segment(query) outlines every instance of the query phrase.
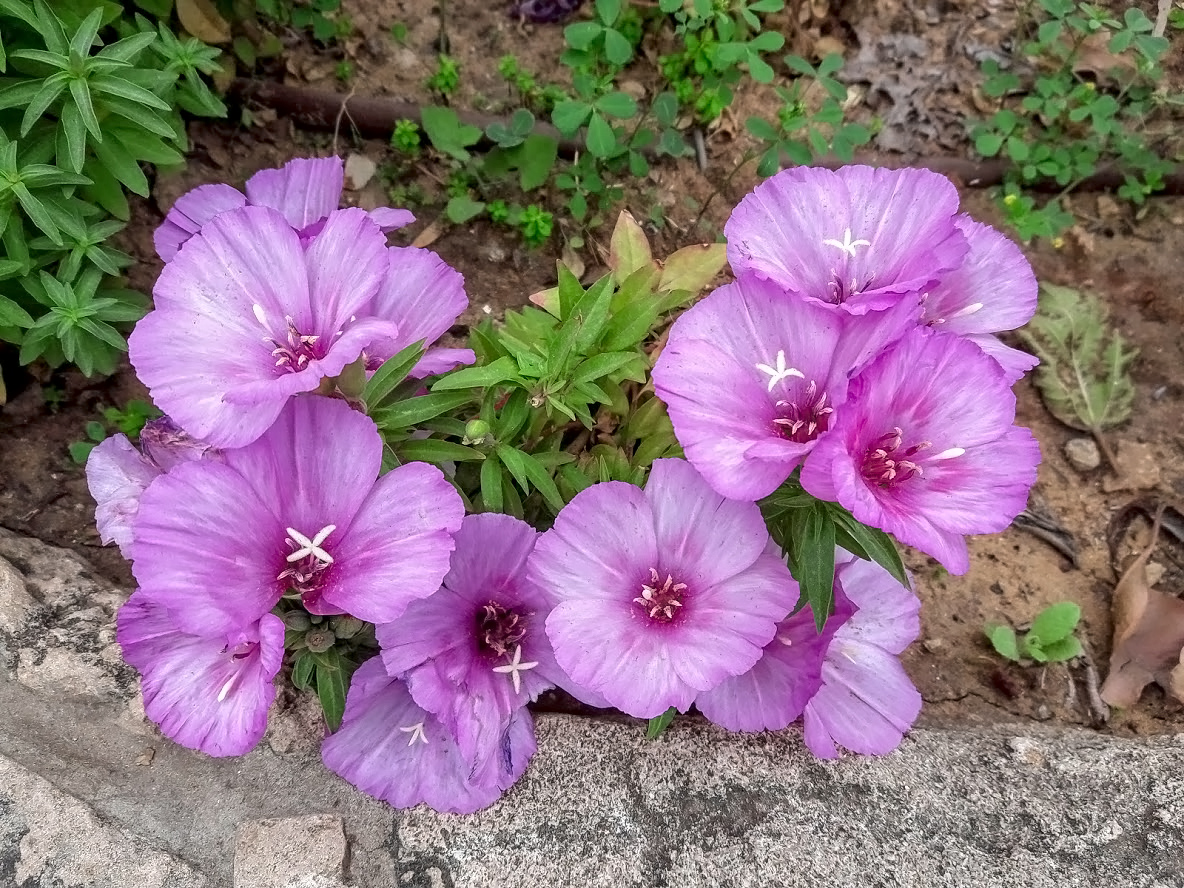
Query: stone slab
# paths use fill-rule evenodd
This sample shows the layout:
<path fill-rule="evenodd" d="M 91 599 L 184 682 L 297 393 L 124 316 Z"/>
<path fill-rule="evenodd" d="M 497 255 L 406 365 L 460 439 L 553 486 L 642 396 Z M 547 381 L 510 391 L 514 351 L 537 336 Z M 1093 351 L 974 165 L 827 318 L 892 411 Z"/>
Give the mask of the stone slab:
<path fill-rule="evenodd" d="M 0 674 L 0 754 L 72 797 L 100 826 L 182 862 L 214 888 L 233 888 L 236 841 L 253 821 L 325 815 L 341 819 L 348 848 L 344 881 L 360 888 L 526 886 L 727 888 L 805 886 L 972 886 L 1184 888 L 1184 735 L 1127 741 L 1085 731 L 1039 732 L 1028 726 L 977 731 L 917 730 L 890 756 L 821 762 L 808 755 L 797 732 L 737 737 L 695 719 L 681 719 L 654 742 L 636 721 L 542 714 L 537 720 L 539 751 L 524 778 L 500 803 L 473 817 L 394 811 L 356 791 L 321 767 L 306 709 L 294 704 L 274 711 L 272 734 L 253 753 L 240 759 L 210 759 L 165 741 L 144 723 L 127 669 L 103 654 L 113 608 L 127 593 L 101 585 L 70 560 L 74 555 L 0 532 L 0 558 L 21 547 L 12 563 L 35 602 L 24 630 L 0 635 L 6 654 Z M 56 693 L 48 680 L 30 680 L 54 649 L 53 673 L 72 661 L 82 672 L 68 693 Z M 307 888 L 335 878 L 312 868 L 297 880 Z M 145 888 L 145 879 L 131 870 L 109 884 Z M 13 856 L 12 839 L 0 832 L 0 861 Z"/>

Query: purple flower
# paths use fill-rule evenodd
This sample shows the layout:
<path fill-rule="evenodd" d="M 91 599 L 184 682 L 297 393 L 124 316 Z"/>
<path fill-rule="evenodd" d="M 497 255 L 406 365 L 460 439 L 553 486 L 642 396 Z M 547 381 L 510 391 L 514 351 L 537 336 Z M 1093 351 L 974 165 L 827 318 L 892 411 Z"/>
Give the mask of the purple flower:
<path fill-rule="evenodd" d="M 726 499 L 715 493 L 689 464 L 679 459 L 655 460 L 645 490 L 620 482 L 598 483 L 579 493 L 559 514 L 552 529 L 541 536 L 527 566 L 530 580 L 557 602 L 545 625 L 558 663 L 575 683 L 603 696 L 611 705 L 640 718 L 654 717 L 673 707 L 685 712 L 697 695 L 752 667 L 797 599 L 798 591 L 781 559 L 770 548 L 767 530 L 757 505 Z"/>
<path fill-rule="evenodd" d="M 157 479 L 143 494 L 133 528 L 133 571 L 146 597 L 171 609 L 181 630 L 203 634 L 229 633 L 251 624 L 272 610 L 283 595 L 298 596 L 307 610 L 319 614 L 345 613 L 376 623 L 397 619 L 411 601 L 434 593 L 448 569 L 453 534 L 460 526 L 464 510 L 460 497 L 437 468 L 421 463 L 407 463 L 378 478 L 383 444 L 374 423 L 339 400 L 317 397 L 291 401 L 265 435 L 246 447 L 223 452 L 223 462 L 203 461 L 181 464 Z"/>
<path fill-rule="evenodd" d="M 1038 284 L 1030 265 L 1019 248 L 1009 239 L 996 230 L 962 215 L 954 221 L 969 243 L 969 253 L 961 265 L 943 275 L 941 281 L 922 296 L 923 323 L 946 332 L 957 333 L 975 342 L 1004 368 L 1009 382 L 1013 383 L 1039 362 L 1033 355 L 1006 346 L 993 334 L 1018 328 L 1029 321 L 1037 310 Z"/>
<path fill-rule="evenodd" d="M 399 619 L 376 627 L 387 673 L 404 678 L 415 702 L 436 717 L 456 741 L 464 759 L 475 765 L 498 751 L 502 738 L 511 727 L 516 713 L 543 691 L 563 681 L 543 625 L 550 608 L 546 595 L 526 582 L 525 566 L 538 534 L 529 524 L 502 513 L 467 515 L 456 535 L 450 569 L 439 590 L 422 600 L 412 602 Z"/>
<path fill-rule="evenodd" d="M 161 259 L 167 262 L 172 260 L 184 244 L 205 225 L 221 213 L 248 205 L 272 208 L 281 213 L 292 228 L 306 238 L 318 233 L 326 218 L 338 208 L 342 191 L 344 165 L 340 157 L 314 159 L 295 158 L 281 168 L 259 171 L 246 182 L 246 195 L 229 185 L 217 184 L 199 186 L 179 198 L 154 234 L 154 244 Z M 371 219 L 385 232 L 413 223 L 414 217 L 409 211 L 383 207 L 369 212 Z"/>
<path fill-rule="evenodd" d="M 803 466 L 801 485 L 816 498 L 840 502 L 859 522 L 882 529 L 936 558 L 952 573 L 963 574 L 970 566 L 964 534 L 1002 532 L 1025 506 L 1040 458 L 1038 445 L 1028 429 L 1013 426 L 1016 402 L 1002 369 L 973 343 L 954 335 L 916 327 L 877 358 L 850 385 L 848 400 L 829 433 L 821 438 Z"/>
<path fill-rule="evenodd" d="M 89 490 L 96 503 L 96 524 L 103 544 L 117 543 L 125 558 L 130 558 L 132 527 L 142 493 L 160 474 L 183 462 L 204 458 L 218 458 L 219 452 L 186 434 L 166 416 L 148 422 L 141 431 L 140 442 L 142 450 L 137 450 L 125 435 L 117 434 L 100 442 L 89 454 L 86 465 L 86 474 Z"/>
<path fill-rule="evenodd" d="M 138 590 L 118 612 L 117 639 L 128 663 L 141 672 L 146 717 L 157 723 L 164 735 L 184 746 L 215 756 L 243 755 L 257 744 L 265 731 L 268 708 L 276 695 L 273 681 L 283 659 L 284 624 L 270 613 L 236 631 L 195 636 L 181 629 L 170 611 Z"/>
<path fill-rule="evenodd" d="M 894 170 L 848 165 L 836 171 L 817 168 L 790 168 L 763 182 L 736 207 L 725 227 L 729 261 L 736 275 L 751 271 L 805 297 L 857 314 L 890 307 L 906 296 L 922 293 L 938 282 L 944 273 L 959 266 L 968 249 L 965 238 L 955 224 L 959 195 L 948 179 L 923 169 Z"/>
<path fill-rule="evenodd" d="M 370 306 L 370 313 L 396 324 L 398 333 L 395 337 L 376 341 L 365 349 L 367 370 L 377 370 L 381 363 L 412 343 L 422 340 L 430 346 L 452 326 L 468 305 L 463 276 L 431 251 L 413 247 L 393 247 L 388 249 L 389 273 Z M 459 365 L 474 363 L 476 354 L 470 349 L 430 348 L 409 374 L 414 378 L 443 373 Z"/>
<path fill-rule="evenodd" d="M 896 657 L 919 635 L 919 600 L 909 589 L 899 584 L 883 567 L 840 551 L 837 560 L 848 559 L 836 569 L 836 608 L 849 611 L 853 605 L 856 612 L 837 630 L 827 650 L 822 672 L 822 686 L 806 706 L 804 714 L 805 742 L 813 753 L 822 758 L 837 758 L 836 743 L 860 754 L 881 755 L 895 749 L 920 712 L 922 699 Z"/>
<path fill-rule="evenodd" d="M 536 748 L 531 717 L 524 708 L 515 712 L 496 752 L 474 770 L 444 726 L 431 714 L 417 705 L 403 682 L 388 675 L 380 659 L 375 657 L 363 664 L 352 677 L 341 728 L 322 743 L 322 759 L 327 767 L 365 792 L 400 809 L 424 803 L 441 812 L 472 813 L 490 805 L 521 776 Z"/>
<path fill-rule="evenodd" d="M 807 606 L 778 624 L 775 637 L 765 648 L 761 659 L 745 674 L 727 679 L 716 688 L 700 694 L 695 701 L 696 708 L 710 721 L 732 731 L 780 730 L 794 722 L 823 685 L 823 662 L 832 638 L 855 609 L 837 594 L 834 608 L 820 633 L 817 629 L 811 609 Z"/>
<path fill-rule="evenodd" d="M 372 342 L 397 337 L 400 331 L 392 321 L 374 316 L 369 307 L 385 283 L 390 265 L 384 236 L 361 209 L 334 211 L 307 248 L 278 211 L 261 207 L 246 207 L 217 215 L 163 270 L 154 289 L 155 309 L 140 321 L 129 338 L 129 354 L 139 376 L 148 386 L 156 403 L 189 433 L 219 447 L 238 447 L 252 442 L 268 428 L 292 395 L 318 389 L 326 378 L 335 377 Z"/>
<path fill-rule="evenodd" d="M 537 23 L 555 23 L 561 21 L 576 11 L 582 4 L 583 0 L 518 0 L 511 5 L 509 15 Z"/>
<path fill-rule="evenodd" d="M 838 312 L 809 298 L 785 292 L 778 284 L 747 274 L 707 296 L 676 320 L 653 374 L 656 393 L 666 404 L 676 434 L 688 459 L 718 493 L 736 499 L 757 500 L 777 489 L 832 424 L 836 408 L 846 399 L 848 376 L 917 321 L 919 310 L 915 296 L 900 300 L 891 310 L 857 315 Z"/>

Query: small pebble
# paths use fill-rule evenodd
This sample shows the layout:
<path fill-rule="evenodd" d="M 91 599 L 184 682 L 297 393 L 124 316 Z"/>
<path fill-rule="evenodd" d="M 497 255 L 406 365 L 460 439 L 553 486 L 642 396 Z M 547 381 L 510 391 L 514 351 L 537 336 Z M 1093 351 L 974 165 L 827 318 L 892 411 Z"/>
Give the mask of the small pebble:
<path fill-rule="evenodd" d="M 1090 438 L 1081 437 L 1071 439 L 1065 444 L 1064 451 L 1066 458 L 1075 469 L 1082 472 L 1092 471 L 1101 465 L 1101 454 L 1095 441 Z"/>
<path fill-rule="evenodd" d="M 927 638 L 922 644 L 923 649 L 928 653 L 935 654 L 945 649 L 946 643 L 942 638 Z"/>
<path fill-rule="evenodd" d="M 377 169 L 376 163 L 364 155 L 354 153 L 348 156 L 345 163 L 344 175 L 346 188 L 355 191 L 362 189 L 373 177 Z"/>

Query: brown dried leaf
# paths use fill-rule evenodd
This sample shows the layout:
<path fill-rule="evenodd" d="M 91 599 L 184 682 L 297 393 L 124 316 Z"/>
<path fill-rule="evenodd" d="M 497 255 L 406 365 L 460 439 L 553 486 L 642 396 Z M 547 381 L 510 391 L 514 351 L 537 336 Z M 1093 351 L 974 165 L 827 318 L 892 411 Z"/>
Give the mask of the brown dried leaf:
<path fill-rule="evenodd" d="M 1155 515 L 1150 542 L 1130 563 L 1115 588 L 1112 602 L 1114 633 L 1109 673 L 1100 691 L 1101 699 L 1111 706 L 1128 707 L 1136 703 L 1147 683 L 1157 682 L 1171 695 L 1184 702 L 1184 668 L 1180 666 L 1184 645 L 1184 601 L 1151 588 L 1147 575 L 1148 561 L 1156 546 L 1162 515 L 1162 506 Z"/>
<path fill-rule="evenodd" d="M 220 14 L 211 0 L 176 0 L 176 10 L 178 18 L 186 31 L 203 42 L 212 44 L 229 43 L 232 37 L 230 26 Z"/>
<path fill-rule="evenodd" d="M 420 248 L 424 248 L 432 244 L 440 237 L 443 232 L 443 227 L 439 218 L 428 225 L 412 242 L 411 246 Z"/>

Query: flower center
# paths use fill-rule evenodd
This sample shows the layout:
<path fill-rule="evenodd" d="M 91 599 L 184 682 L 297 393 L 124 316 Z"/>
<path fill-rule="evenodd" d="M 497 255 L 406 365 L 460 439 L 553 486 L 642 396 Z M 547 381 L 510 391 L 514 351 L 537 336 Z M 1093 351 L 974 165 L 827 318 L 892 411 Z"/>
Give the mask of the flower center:
<path fill-rule="evenodd" d="M 656 568 L 650 568 L 650 583 L 642 585 L 641 595 L 633 600 L 651 620 L 667 623 L 673 619 L 678 609 L 684 606 L 681 600 L 687 587 L 686 583 L 675 583 L 673 576 L 668 573 L 663 583 Z"/>
<path fill-rule="evenodd" d="M 890 431 L 878 438 L 867 448 L 861 470 L 864 480 L 873 486 L 886 487 L 894 487 L 915 477 L 923 476 L 924 472 L 921 464 L 911 458 L 932 446 L 927 440 L 902 450 L 903 436 L 901 428 L 895 427 Z"/>
<path fill-rule="evenodd" d="M 302 334 L 296 326 L 291 316 L 285 316 L 287 330 L 286 339 L 281 339 L 271 336 L 264 337 L 264 341 L 272 346 L 271 354 L 275 359 L 276 366 L 290 372 L 301 372 L 311 361 L 323 358 L 326 350 L 319 335 Z M 255 316 L 264 327 L 270 330 L 267 323 L 266 316 L 261 306 L 255 305 L 253 309 Z"/>
<path fill-rule="evenodd" d="M 827 405 L 827 392 L 820 392 L 816 382 L 812 379 L 794 400 L 777 400 L 776 406 L 780 414 L 779 418 L 773 420 L 774 429 L 781 438 L 796 443 L 807 443 L 828 430 L 833 408 Z"/>
<path fill-rule="evenodd" d="M 322 575 L 334 562 L 334 557 L 322 546 L 325 541 L 337 528 L 331 524 L 322 528 L 311 538 L 290 527 L 286 528 L 287 538 L 285 542 L 292 550 L 286 557 L 286 566 L 275 578 L 292 592 L 299 595 L 307 606 L 316 604 L 320 597 L 320 587 L 324 579 Z"/>
<path fill-rule="evenodd" d="M 230 655 L 231 662 L 236 663 L 251 656 L 259 646 L 259 642 L 248 642 L 244 641 L 232 647 L 228 645 L 221 653 Z M 242 669 L 237 668 L 219 689 L 217 697 L 219 703 L 223 702 L 234 689 L 243 672 Z"/>
<path fill-rule="evenodd" d="M 526 621 L 517 613 L 495 602 L 491 601 L 476 612 L 476 622 L 478 643 L 482 651 L 497 658 L 505 656 L 514 648 L 519 645 L 526 633 Z"/>

